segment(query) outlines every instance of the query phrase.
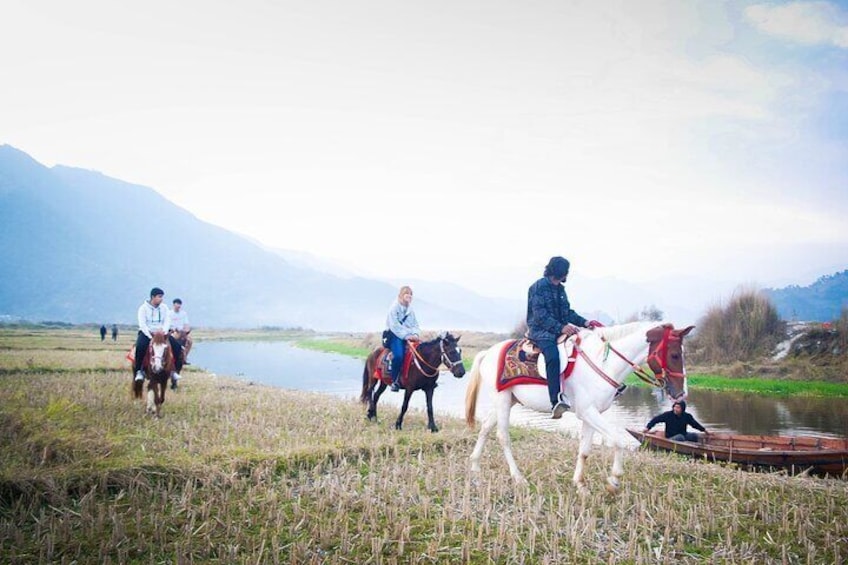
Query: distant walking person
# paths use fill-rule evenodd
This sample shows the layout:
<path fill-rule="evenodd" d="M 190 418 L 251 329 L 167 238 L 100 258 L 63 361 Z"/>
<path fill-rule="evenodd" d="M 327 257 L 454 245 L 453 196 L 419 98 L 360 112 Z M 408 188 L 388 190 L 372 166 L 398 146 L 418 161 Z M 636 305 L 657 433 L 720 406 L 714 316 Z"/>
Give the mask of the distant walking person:
<path fill-rule="evenodd" d="M 682 441 L 697 442 L 699 438 L 697 434 L 687 431 L 688 425 L 705 433 L 709 432 L 690 414 L 686 412 L 686 402 L 681 400 L 674 403 L 671 411 L 666 411 L 651 419 L 642 432 L 646 433 L 657 424 L 661 422 L 665 424 L 665 438 L 675 441 Z"/>
<path fill-rule="evenodd" d="M 142 303 L 138 310 L 138 321 L 139 329 L 136 342 L 134 369 L 136 381 L 143 381 L 144 377 L 142 370 L 144 358 L 154 333 L 160 333 L 168 335 L 170 344 L 173 350 L 177 370 L 171 375 L 174 381 L 179 379 L 179 372 L 182 367 L 182 349 L 180 345 L 172 336 L 167 334 L 170 327 L 170 311 L 166 305 L 162 304 L 165 291 L 155 286 L 150 292 L 150 299 Z"/>
<path fill-rule="evenodd" d="M 182 308 L 182 300 L 179 298 L 175 298 L 172 303 L 171 320 L 171 330 L 177 340 L 183 346 L 184 354 L 184 364 L 190 364 L 187 359 L 193 343 L 191 335 L 190 336 L 191 328 L 187 311 Z"/>
<path fill-rule="evenodd" d="M 402 286 L 397 298 L 391 306 L 387 318 L 386 325 L 391 334 L 389 340 L 389 348 L 392 353 L 391 371 L 392 381 L 391 390 L 395 392 L 399 391 L 400 385 L 399 380 L 404 361 L 407 342 L 419 341 L 421 332 L 414 312 L 411 307 L 413 292 L 410 286 Z"/>
<path fill-rule="evenodd" d="M 106 326 L 105 325 L 101 325 L 100 330 L 101 341 L 104 341 L 106 336 L 107 330 Z"/>
<path fill-rule="evenodd" d="M 113 324 L 111 329 L 111 333 L 113 341 L 117 341 L 118 333 L 118 328 L 116 324 Z"/>

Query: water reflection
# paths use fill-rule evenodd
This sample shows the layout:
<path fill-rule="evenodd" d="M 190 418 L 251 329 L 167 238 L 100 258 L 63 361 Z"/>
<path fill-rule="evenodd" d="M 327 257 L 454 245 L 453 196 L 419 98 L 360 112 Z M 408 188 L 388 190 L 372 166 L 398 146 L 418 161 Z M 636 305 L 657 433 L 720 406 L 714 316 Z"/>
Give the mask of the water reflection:
<path fill-rule="evenodd" d="M 347 398 L 358 398 L 361 389 L 363 361 L 345 356 L 300 349 L 285 342 L 221 342 L 197 342 L 192 351 L 192 362 L 212 372 L 283 388 L 328 393 Z M 799 397 L 779 398 L 748 394 L 691 390 L 687 410 L 710 431 L 770 435 L 811 435 L 829 437 L 848 437 L 848 402 L 844 399 L 830 399 Z M 655 389 L 631 387 L 613 404 L 606 416 L 618 426 L 642 428 L 650 418 L 670 408 L 671 402 Z M 464 397 L 468 379 L 457 379 L 445 371 L 440 377 L 434 400 L 434 409 L 438 413 L 464 417 Z M 512 422 L 539 428 L 562 430 L 572 435 L 578 434 L 580 422 L 569 412 L 559 421 L 550 420 L 549 416 L 516 407 L 513 411 Z M 400 407 L 404 394 L 387 392 L 381 397 L 381 405 Z M 426 405 L 424 394 L 415 393 L 410 403 L 411 409 L 424 409 Z M 393 407 L 387 414 L 385 407 L 381 413 L 383 418 L 395 416 Z"/>

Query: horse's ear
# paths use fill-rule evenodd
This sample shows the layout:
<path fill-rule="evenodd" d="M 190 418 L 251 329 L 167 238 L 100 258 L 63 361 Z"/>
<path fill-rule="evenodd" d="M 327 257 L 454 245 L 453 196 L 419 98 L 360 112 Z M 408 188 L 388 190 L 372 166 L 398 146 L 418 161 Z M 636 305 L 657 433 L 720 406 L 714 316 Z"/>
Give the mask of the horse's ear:
<path fill-rule="evenodd" d="M 692 331 L 695 327 L 696 326 L 692 325 L 682 330 L 681 331 L 680 329 L 678 334 L 680 338 L 684 337 Z"/>
<path fill-rule="evenodd" d="M 461 335 L 458 335 L 456 338 L 456 342 L 459 342 L 460 338 L 461 340 Z"/>

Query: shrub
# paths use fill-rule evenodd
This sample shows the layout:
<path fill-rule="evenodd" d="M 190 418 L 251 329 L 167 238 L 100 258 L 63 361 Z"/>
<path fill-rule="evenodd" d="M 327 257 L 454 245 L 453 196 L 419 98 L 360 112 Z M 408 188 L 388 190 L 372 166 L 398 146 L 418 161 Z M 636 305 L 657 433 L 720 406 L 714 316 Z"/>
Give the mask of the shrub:
<path fill-rule="evenodd" d="M 780 318 L 776 309 L 767 296 L 753 289 L 742 289 L 736 291 L 726 306 L 718 305 L 711 307 L 697 323 L 698 331 L 690 343 L 689 360 L 698 363 L 727 363 L 741 361 L 750 361 L 770 354 L 776 346 L 785 336 L 785 324 Z"/>

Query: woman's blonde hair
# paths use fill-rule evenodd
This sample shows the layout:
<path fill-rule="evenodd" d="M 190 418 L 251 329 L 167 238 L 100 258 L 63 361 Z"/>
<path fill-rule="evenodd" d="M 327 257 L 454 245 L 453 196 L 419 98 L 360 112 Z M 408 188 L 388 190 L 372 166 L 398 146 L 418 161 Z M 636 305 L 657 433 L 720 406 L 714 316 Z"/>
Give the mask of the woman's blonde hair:
<path fill-rule="evenodd" d="M 404 293 L 409 292 L 409 293 L 413 293 L 412 288 L 409 286 L 404 285 L 400 289 L 398 295 L 398 299 L 400 299 Z"/>

